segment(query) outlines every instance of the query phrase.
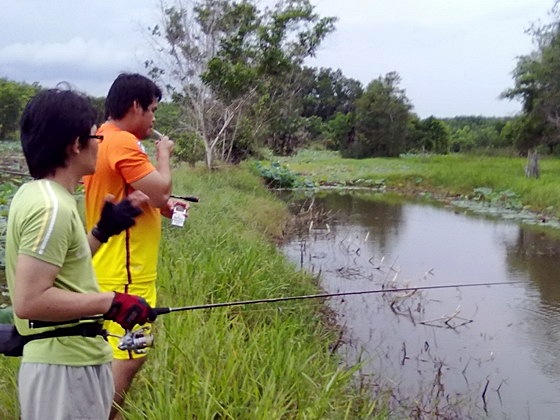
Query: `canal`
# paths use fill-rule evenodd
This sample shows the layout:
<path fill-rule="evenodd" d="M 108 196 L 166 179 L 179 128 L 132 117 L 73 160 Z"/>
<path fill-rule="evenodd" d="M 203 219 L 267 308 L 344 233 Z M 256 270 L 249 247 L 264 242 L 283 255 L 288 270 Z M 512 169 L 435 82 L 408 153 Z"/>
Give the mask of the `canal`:
<path fill-rule="evenodd" d="M 391 288 L 446 286 L 445 288 L 392 293 L 380 293 L 332 298 L 326 301 L 334 312 L 342 332 L 339 350 L 350 364 L 360 363 L 360 377 L 367 380 L 375 395 L 387 398 L 396 417 L 442 418 L 557 419 L 560 406 L 560 360 L 557 355 L 560 335 L 560 244 L 558 236 L 510 221 L 466 214 L 461 211 L 379 194 L 354 192 L 339 193 L 331 192 L 304 199 L 286 197 L 294 213 L 318 215 L 307 220 L 281 249 L 297 265 L 317 276 L 323 289 L 330 293 Z M 501 285 L 469 287 L 461 285 L 497 282 Z"/>

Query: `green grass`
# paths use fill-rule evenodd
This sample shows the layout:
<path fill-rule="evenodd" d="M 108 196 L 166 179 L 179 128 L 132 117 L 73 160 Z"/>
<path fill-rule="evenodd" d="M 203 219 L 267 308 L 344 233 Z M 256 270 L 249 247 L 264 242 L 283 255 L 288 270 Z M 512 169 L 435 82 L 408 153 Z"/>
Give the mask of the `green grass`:
<path fill-rule="evenodd" d="M 155 346 L 144 368 L 135 381 L 125 408 L 125 419 L 333 419 L 384 418 L 382 404 L 370 399 L 374 392 L 366 386 L 354 387 L 354 368 L 345 368 L 338 357 L 329 348 L 338 339 L 338 331 L 329 326 L 323 305 L 317 301 L 302 301 L 241 306 L 173 313 L 160 316 L 156 325 L 157 333 Z M 276 249 L 273 240 L 281 235 L 288 216 L 284 204 L 274 198 L 257 177 L 244 168 L 228 168 L 212 172 L 179 166 L 174 173 L 174 193 L 199 195 L 201 202 L 193 204 L 184 228 L 171 227 L 168 220 L 164 218 L 164 231 L 161 248 L 158 285 L 160 306 L 177 306 L 256 299 L 314 293 L 318 291 L 312 278 L 296 270 Z M 15 383 L 18 360 L 2 357 L 0 361 L 0 378 L 3 391 L 0 395 L 0 418 L 14 419 L 18 417 Z"/>
<path fill-rule="evenodd" d="M 340 158 L 339 154 L 334 152 L 303 151 L 294 157 L 277 159 L 303 177 L 313 180 L 317 185 L 369 185 L 382 183 L 389 189 L 406 193 L 424 191 L 451 196 L 459 195 L 470 196 L 476 188 L 489 188 L 496 192 L 512 191 L 518 195 L 522 204 L 536 211 L 545 211 L 556 216 L 560 216 L 560 160 L 553 157 L 541 158 L 541 175 L 539 179 L 525 178 L 524 169 L 527 159 L 519 157 L 496 157 L 460 154 L 444 155 L 414 155 L 397 158 L 376 158 L 357 160 Z"/>
<path fill-rule="evenodd" d="M 337 331 L 328 325 L 323 305 L 317 301 L 301 301 L 189 311 L 162 315 L 157 322 L 156 346 L 143 370 L 135 382 L 125 408 L 127 419 L 238 419 L 251 418 L 328 419 L 385 418 L 384 403 L 370 398 L 375 394 L 367 386 L 355 387 L 354 369 L 344 368 L 337 356 L 330 353 L 330 347 L 338 336 Z M 276 249 L 274 240 L 282 236 L 287 217 L 285 206 L 263 187 L 251 164 L 211 172 L 198 168 L 177 167 L 174 172 L 174 192 L 178 194 L 198 195 L 202 201 L 191 205 L 190 215 L 184 228 L 173 228 L 165 219 L 159 266 L 159 301 L 161 306 L 177 306 L 245 300 L 313 293 L 317 291 L 314 281 L 307 275 L 296 271 Z M 560 207 L 560 161 L 553 158 L 541 159 L 541 179 L 527 179 L 524 175 L 525 158 L 488 157 L 461 155 L 435 156 L 409 156 L 392 159 L 379 158 L 358 160 L 342 159 L 336 153 L 305 151 L 294 157 L 276 159 L 295 173 L 320 185 L 360 186 L 385 185 L 387 189 L 406 193 L 424 191 L 435 194 L 474 196 L 476 189 L 511 192 L 526 206 L 558 215 Z M 14 419 L 18 417 L 16 385 L 18 359 L 1 357 L 0 362 L 0 418 Z"/>
<path fill-rule="evenodd" d="M 308 302 L 304 304 L 269 304 L 174 313 L 162 316 L 159 322 L 157 347 L 133 393 L 128 406 L 131 418 L 161 419 L 208 418 L 369 418 L 376 408 L 375 401 L 367 402 L 368 390 L 351 389 L 353 371 L 342 368 L 337 358 L 330 353 L 329 347 L 336 338 L 336 333 L 326 325 L 320 302 Z M 311 293 L 317 291 L 310 277 L 296 271 L 277 250 L 270 239 L 280 235 L 287 217 L 285 207 L 268 192 L 254 175 L 241 168 L 232 168 L 216 172 L 176 170 L 174 192 L 198 195 L 202 201 L 192 206 L 185 228 L 166 227 L 162 247 L 160 271 L 160 302 L 165 306 L 176 306 L 255 299 Z"/>

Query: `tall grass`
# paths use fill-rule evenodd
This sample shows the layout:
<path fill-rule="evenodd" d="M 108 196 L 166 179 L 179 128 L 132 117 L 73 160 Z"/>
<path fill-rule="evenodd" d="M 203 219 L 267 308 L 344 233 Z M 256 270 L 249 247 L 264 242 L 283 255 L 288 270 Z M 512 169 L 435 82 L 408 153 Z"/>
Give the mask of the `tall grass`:
<path fill-rule="evenodd" d="M 385 417 L 381 405 L 372 399 L 372 391 L 367 386 L 355 387 L 354 368 L 345 368 L 329 348 L 339 336 L 329 325 L 321 302 L 306 301 L 231 307 L 173 313 L 160 316 L 156 323 L 156 342 L 143 369 L 135 381 L 124 409 L 126 419 L 344 419 Z M 174 193 L 199 195 L 200 203 L 192 204 L 185 228 L 172 227 L 165 218 L 158 276 L 159 306 L 177 306 L 256 299 L 312 293 L 316 292 L 316 285 L 311 277 L 295 270 L 277 250 L 272 240 L 282 235 L 287 215 L 285 207 L 264 188 L 258 178 L 242 168 L 228 168 L 214 172 L 180 167 L 174 173 Z M 18 359 L 0 357 L 0 418 L 18 419 L 16 384 Z"/>
<path fill-rule="evenodd" d="M 161 316 L 157 323 L 157 342 L 144 371 L 135 385 L 127 406 L 128 419 L 143 419 L 228 418 L 232 419 L 267 418 L 371 418 L 376 411 L 376 403 L 368 400 L 371 395 L 367 389 L 352 388 L 352 371 L 342 367 L 339 360 L 328 349 L 336 338 L 333 330 L 326 325 L 320 302 L 308 302 L 304 304 L 270 304 L 179 312 Z M 191 206 L 190 215 L 184 228 L 173 228 L 166 223 L 161 251 L 159 275 L 159 301 L 162 306 L 175 306 L 244 300 L 311 293 L 317 291 L 310 277 L 296 271 L 278 252 L 270 239 L 280 234 L 287 217 L 284 206 L 266 191 L 257 178 L 240 168 L 231 168 L 216 172 L 176 170 L 174 192 L 199 195 L 201 202 Z"/>
<path fill-rule="evenodd" d="M 157 323 L 157 344 L 127 403 L 127 419 L 143 419 L 228 418 L 232 419 L 267 418 L 362 418 L 376 412 L 376 404 L 368 399 L 371 395 L 367 389 L 352 389 L 352 371 L 344 368 L 328 349 L 336 337 L 325 321 L 320 303 L 308 302 L 304 304 L 271 304 L 180 312 L 161 316 Z M 278 252 L 270 239 L 281 234 L 286 218 L 284 206 L 270 195 L 256 178 L 243 169 L 231 168 L 217 172 L 176 170 L 174 192 L 199 195 L 200 202 L 191 206 L 190 215 L 184 228 L 166 226 L 161 251 L 159 275 L 159 301 L 162 306 L 178 306 L 216 302 L 223 302 L 311 293 L 317 290 L 310 277 L 295 271 Z"/>
<path fill-rule="evenodd" d="M 374 158 L 358 160 L 340 158 L 336 152 L 303 151 L 295 157 L 279 158 L 280 162 L 288 165 L 294 171 L 320 184 L 333 184 L 356 185 L 383 180 L 387 188 L 404 191 L 411 189 L 433 191 L 453 195 L 469 195 L 477 188 L 490 188 L 495 192 L 510 191 L 518 194 L 523 204 L 537 211 L 546 211 L 560 217 L 560 160 L 554 157 L 541 158 L 541 175 L 539 179 L 525 177 L 524 170 L 526 159 L 521 157 L 489 156 L 459 154 L 445 155 L 412 155 L 399 158 Z"/>
<path fill-rule="evenodd" d="M 10 357 L 0 356 L 0 388 L 3 390 L 0 393 L 0 418 L 5 419 L 19 419 L 19 411 L 17 389 L 17 377 L 19 366 L 19 359 Z"/>

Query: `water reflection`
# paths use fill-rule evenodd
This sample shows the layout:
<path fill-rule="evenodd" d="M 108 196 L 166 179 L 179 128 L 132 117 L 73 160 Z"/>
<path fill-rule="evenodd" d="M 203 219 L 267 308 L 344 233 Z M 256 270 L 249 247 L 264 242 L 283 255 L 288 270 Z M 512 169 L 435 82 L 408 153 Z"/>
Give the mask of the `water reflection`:
<path fill-rule="evenodd" d="M 314 205 L 333 215 L 331 220 L 304 230 L 283 248 L 287 256 L 311 272 L 321 273 L 322 285 L 329 292 L 362 290 L 378 288 L 492 282 L 521 282 L 512 285 L 485 287 L 463 287 L 404 293 L 369 295 L 331 299 L 328 304 L 338 313 L 339 324 L 344 326 L 346 343 L 342 350 L 351 362 L 364 361 L 362 373 L 371 377 L 380 388 L 389 387 L 394 391 L 392 401 L 401 408 L 400 414 L 409 416 L 421 413 L 428 418 L 457 404 L 463 418 L 530 418 L 547 419 L 558 418 L 560 382 L 560 363 L 556 355 L 560 333 L 560 283 L 557 278 L 560 268 L 560 240 L 513 223 L 469 216 L 447 209 L 399 200 L 387 201 L 387 196 L 353 192 L 344 194 L 330 193 L 316 196 Z"/>

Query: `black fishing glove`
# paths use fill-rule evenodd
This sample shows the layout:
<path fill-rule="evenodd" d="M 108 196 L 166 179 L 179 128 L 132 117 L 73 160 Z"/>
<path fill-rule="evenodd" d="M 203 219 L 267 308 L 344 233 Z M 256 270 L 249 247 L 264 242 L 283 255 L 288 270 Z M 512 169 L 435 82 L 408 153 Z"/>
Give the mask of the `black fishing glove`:
<path fill-rule="evenodd" d="M 91 231 L 92 235 L 102 243 L 106 243 L 110 237 L 119 233 L 135 224 L 134 218 L 142 212 L 140 208 L 134 207 L 129 200 L 125 198 L 117 204 L 106 201 L 102 209 L 101 216 L 97 224 Z"/>
<path fill-rule="evenodd" d="M 156 311 L 142 298 L 137 296 L 124 293 L 115 292 L 115 295 L 110 308 L 107 313 L 103 314 L 105 319 L 114 321 L 118 323 L 126 330 L 130 330 L 136 325 L 142 325 L 149 321 L 151 322 L 155 320 L 157 316 Z"/>

